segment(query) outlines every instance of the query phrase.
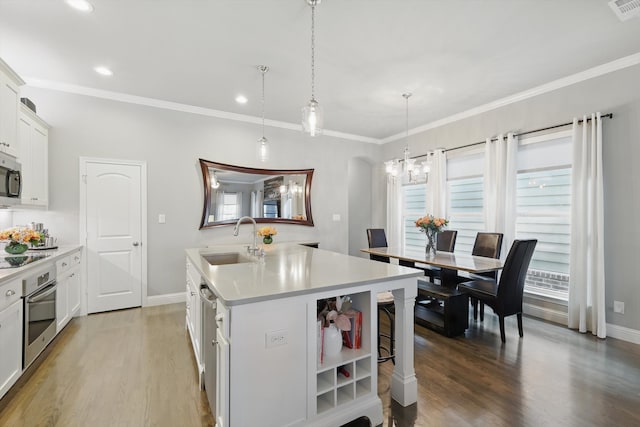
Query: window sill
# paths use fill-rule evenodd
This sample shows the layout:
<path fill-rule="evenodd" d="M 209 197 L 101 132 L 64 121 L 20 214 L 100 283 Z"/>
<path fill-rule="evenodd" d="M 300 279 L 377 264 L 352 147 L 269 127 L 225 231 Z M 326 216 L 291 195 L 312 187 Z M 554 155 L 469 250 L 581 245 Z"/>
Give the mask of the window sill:
<path fill-rule="evenodd" d="M 568 305 L 568 296 L 566 293 L 556 292 L 546 290 L 534 291 L 528 290 L 524 290 L 524 296 L 532 300 L 542 301 L 559 305 L 566 306 Z"/>

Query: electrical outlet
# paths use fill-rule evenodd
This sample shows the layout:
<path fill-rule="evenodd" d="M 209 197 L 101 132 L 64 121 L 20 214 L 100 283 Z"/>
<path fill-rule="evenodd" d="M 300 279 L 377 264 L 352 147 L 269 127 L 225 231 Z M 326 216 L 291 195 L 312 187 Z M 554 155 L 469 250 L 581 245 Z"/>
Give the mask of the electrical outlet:
<path fill-rule="evenodd" d="M 279 330 L 277 331 L 270 331 L 265 334 L 266 348 L 270 348 L 278 346 L 286 345 L 288 342 L 288 330 Z"/>
<path fill-rule="evenodd" d="M 340 214 L 333 214 L 332 219 L 337 222 L 341 220 L 341 218 Z"/>
<path fill-rule="evenodd" d="M 159 214 L 158 217 L 158 223 L 163 224 L 166 222 L 166 218 L 165 214 Z"/>
<path fill-rule="evenodd" d="M 624 314 L 624 302 L 618 301 L 614 301 L 613 311 L 616 313 Z"/>

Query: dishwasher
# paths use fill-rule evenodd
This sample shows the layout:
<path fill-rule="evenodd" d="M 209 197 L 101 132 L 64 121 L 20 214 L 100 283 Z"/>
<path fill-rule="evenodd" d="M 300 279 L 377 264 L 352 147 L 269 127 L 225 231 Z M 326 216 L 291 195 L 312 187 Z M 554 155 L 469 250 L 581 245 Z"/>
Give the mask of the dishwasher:
<path fill-rule="evenodd" d="M 217 325 L 216 320 L 217 304 L 215 296 L 206 285 L 203 285 L 200 290 L 202 309 L 202 323 L 204 354 L 204 386 L 211 411 L 214 417 L 216 413 L 216 350 L 216 341 Z"/>

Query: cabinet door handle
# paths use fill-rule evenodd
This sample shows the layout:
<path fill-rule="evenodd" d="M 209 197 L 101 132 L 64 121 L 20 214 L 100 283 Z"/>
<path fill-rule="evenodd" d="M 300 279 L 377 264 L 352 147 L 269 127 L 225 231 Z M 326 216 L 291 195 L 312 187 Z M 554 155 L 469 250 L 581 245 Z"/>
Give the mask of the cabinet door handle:
<path fill-rule="evenodd" d="M 67 265 L 67 263 L 63 262 L 62 265 L 62 267 L 66 267 Z"/>
<path fill-rule="evenodd" d="M 10 290 L 7 291 L 6 294 L 7 297 L 10 297 L 16 294 L 16 292 L 15 291 L 10 289 Z"/>
<path fill-rule="evenodd" d="M 218 343 L 218 341 L 214 340 L 212 340 L 211 344 L 215 347 Z"/>

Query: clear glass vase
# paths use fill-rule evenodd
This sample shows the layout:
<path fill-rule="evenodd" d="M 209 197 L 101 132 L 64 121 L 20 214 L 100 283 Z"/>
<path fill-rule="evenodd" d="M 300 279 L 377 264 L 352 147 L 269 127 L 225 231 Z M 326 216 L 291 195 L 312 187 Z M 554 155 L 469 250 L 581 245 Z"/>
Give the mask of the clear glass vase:
<path fill-rule="evenodd" d="M 425 231 L 426 239 L 426 243 L 425 254 L 427 258 L 432 258 L 436 256 L 437 233 L 435 230 L 426 229 Z"/>

